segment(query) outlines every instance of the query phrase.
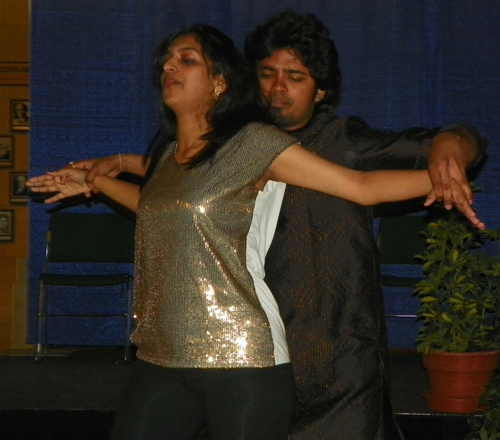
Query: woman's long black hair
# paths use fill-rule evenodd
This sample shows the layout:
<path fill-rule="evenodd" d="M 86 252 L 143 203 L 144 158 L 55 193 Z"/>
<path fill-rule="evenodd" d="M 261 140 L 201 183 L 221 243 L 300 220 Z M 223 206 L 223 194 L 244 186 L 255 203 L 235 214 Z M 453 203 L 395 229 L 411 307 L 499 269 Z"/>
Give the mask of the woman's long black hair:
<path fill-rule="evenodd" d="M 223 144 L 233 136 L 246 124 L 253 121 L 270 121 L 266 106 L 261 99 L 255 69 L 250 69 L 242 55 L 235 46 L 232 40 L 216 28 L 210 25 L 196 24 L 179 29 L 168 37 L 159 45 L 154 54 L 153 69 L 154 85 L 161 90 L 161 76 L 163 69 L 164 55 L 175 39 L 187 35 L 193 35 L 201 46 L 213 75 L 223 74 L 228 87 L 206 116 L 211 129 L 209 132 L 204 134 L 201 138 L 207 140 L 207 146 L 189 163 L 189 167 L 193 168 L 209 160 Z M 145 156 L 151 160 L 146 177 L 146 181 L 151 176 L 161 155 L 168 144 L 176 139 L 177 122 L 174 112 L 162 102 L 161 109 L 161 126 L 149 146 Z"/>

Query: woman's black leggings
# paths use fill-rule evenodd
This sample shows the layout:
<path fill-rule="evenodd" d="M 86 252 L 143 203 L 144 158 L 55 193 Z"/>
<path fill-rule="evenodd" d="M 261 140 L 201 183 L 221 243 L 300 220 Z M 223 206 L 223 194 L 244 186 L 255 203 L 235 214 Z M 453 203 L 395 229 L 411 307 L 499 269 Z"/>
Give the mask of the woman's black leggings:
<path fill-rule="evenodd" d="M 189 440 L 197 438 L 198 433 L 203 427 L 207 430 L 212 440 L 287 440 L 294 404 L 294 386 L 291 365 L 287 364 L 266 368 L 202 369 L 175 369 L 159 367 L 136 359 L 133 364 L 120 404 L 111 436 L 111 440 Z"/>

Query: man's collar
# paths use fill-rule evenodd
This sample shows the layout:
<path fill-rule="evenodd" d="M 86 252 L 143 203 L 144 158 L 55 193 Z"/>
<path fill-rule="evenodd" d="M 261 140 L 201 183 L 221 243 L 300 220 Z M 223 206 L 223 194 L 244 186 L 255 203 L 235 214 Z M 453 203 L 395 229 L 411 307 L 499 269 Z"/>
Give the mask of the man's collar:
<path fill-rule="evenodd" d="M 325 128 L 332 121 L 337 118 L 334 106 L 327 104 L 318 104 L 316 107 L 312 117 L 305 126 L 296 130 L 289 131 L 289 133 L 303 143 L 309 142 L 312 136 L 315 136 Z"/>

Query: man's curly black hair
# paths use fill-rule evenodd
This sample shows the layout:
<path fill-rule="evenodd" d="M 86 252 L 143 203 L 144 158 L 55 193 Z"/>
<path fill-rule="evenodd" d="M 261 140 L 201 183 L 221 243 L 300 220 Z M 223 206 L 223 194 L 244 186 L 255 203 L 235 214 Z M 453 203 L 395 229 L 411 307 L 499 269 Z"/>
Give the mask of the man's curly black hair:
<path fill-rule="evenodd" d="M 245 56 L 250 63 L 256 65 L 262 60 L 270 56 L 277 50 L 288 48 L 292 49 L 300 58 L 303 63 L 309 70 L 318 88 L 327 92 L 322 102 L 326 102 L 335 106 L 340 103 L 341 85 L 341 73 L 338 53 L 329 31 L 319 19 L 311 13 L 300 15 L 288 9 L 273 16 L 265 23 L 247 35 L 244 45 Z"/>

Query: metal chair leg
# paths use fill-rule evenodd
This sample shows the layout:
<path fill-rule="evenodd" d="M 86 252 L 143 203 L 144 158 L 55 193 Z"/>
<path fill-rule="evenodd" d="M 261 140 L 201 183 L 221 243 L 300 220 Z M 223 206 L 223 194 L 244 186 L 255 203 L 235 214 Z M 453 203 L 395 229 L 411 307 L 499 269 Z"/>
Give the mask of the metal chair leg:
<path fill-rule="evenodd" d="M 44 284 L 41 282 L 39 282 L 39 291 L 38 300 L 36 334 L 36 346 L 35 361 L 40 362 L 43 358 L 46 353 L 46 290 Z"/>

